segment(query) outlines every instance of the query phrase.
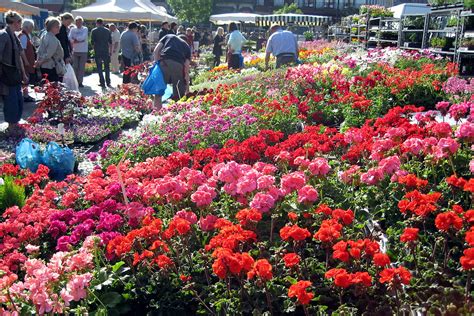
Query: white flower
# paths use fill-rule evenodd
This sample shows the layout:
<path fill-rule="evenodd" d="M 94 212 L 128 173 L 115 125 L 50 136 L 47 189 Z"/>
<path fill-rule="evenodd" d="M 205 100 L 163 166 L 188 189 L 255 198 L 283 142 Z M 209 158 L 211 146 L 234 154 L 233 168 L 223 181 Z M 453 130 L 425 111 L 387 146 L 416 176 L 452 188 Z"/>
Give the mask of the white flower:
<path fill-rule="evenodd" d="M 3 186 L 4 184 L 4 182 L 3 178 L 0 178 L 0 186 Z"/>

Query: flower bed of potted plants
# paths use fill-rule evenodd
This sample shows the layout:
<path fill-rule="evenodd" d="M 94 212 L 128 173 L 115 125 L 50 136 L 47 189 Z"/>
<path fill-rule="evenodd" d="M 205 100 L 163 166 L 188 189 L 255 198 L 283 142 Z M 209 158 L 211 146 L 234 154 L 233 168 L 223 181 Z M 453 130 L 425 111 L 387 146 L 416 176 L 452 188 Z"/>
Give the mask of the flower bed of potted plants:
<path fill-rule="evenodd" d="M 0 164 L 0 177 L 16 184 L 18 188 L 8 196 L 21 197 L 3 212 L 0 221 L 0 313 L 33 314 L 209 314 L 213 315 L 254 314 L 400 314 L 413 312 L 473 314 L 471 276 L 474 265 L 474 211 L 472 207 L 474 160 L 471 152 L 474 139 L 474 82 L 452 76 L 456 66 L 433 55 L 386 49 L 337 55 L 322 63 L 269 71 L 247 80 L 206 90 L 170 105 L 168 112 L 145 116 L 137 136 L 124 137 L 99 151 L 108 162 L 85 176 L 72 175 L 62 182 L 48 181 L 48 169 L 42 166 L 33 174 L 10 164 Z M 343 126 L 328 126 L 327 117 L 344 119 Z M 431 111 L 419 106 L 424 99 Z"/>

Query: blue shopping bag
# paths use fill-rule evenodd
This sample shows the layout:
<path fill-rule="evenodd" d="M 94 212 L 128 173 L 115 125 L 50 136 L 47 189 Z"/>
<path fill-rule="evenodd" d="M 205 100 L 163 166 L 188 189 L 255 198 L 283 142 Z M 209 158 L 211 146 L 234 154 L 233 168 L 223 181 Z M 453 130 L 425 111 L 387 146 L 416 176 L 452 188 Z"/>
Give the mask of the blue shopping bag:
<path fill-rule="evenodd" d="M 75 158 L 73 153 L 70 148 L 66 147 L 62 147 L 58 144 L 54 142 L 49 142 L 43 154 L 43 162 L 50 170 L 50 178 L 57 180 L 62 180 L 66 178 L 66 176 L 73 173 L 75 164 Z"/>
<path fill-rule="evenodd" d="M 162 72 L 159 65 L 160 64 L 158 60 L 150 69 L 149 74 L 145 80 L 142 85 L 143 92 L 147 95 L 158 95 L 162 96 L 166 92 L 167 86 L 164 80 Z"/>
<path fill-rule="evenodd" d="M 19 166 L 23 169 L 28 169 L 33 172 L 37 171 L 38 167 L 42 162 L 41 148 L 37 143 L 28 138 L 23 138 L 16 148 L 16 161 Z"/>

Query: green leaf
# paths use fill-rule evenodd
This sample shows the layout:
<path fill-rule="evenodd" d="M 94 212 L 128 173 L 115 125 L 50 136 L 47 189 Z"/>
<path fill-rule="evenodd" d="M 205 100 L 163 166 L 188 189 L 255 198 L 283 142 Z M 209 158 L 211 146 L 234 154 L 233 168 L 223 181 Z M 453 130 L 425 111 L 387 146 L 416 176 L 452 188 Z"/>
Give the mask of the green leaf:
<path fill-rule="evenodd" d="M 103 304 L 107 306 L 112 308 L 119 304 L 122 300 L 122 297 L 119 293 L 115 292 L 109 292 L 102 295 L 101 296 L 101 300 Z"/>
<path fill-rule="evenodd" d="M 120 261 L 118 262 L 112 266 L 112 270 L 113 272 L 117 272 L 125 263 L 124 261 Z"/>

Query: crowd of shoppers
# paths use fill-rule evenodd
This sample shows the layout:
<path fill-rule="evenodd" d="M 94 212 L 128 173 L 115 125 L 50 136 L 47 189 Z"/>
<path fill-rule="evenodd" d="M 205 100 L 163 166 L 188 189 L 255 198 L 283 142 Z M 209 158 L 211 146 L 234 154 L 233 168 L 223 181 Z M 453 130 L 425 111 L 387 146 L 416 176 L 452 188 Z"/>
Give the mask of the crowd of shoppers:
<path fill-rule="evenodd" d="M 227 37 L 223 28 L 219 27 L 213 40 L 209 31 L 200 32 L 196 27 L 188 28 L 174 23 L 162 22 L 159 32 L 149 32 L 145 26 L 133 20 L 123 32 L 114 24 L 106 25 L 102 19 L 98 18 L 92 31 L 87 28 L 82 17 L 64 13 L 57 18 L 52 16 L 46 20 L 44 29 L 40 33 L 38 43 L 34 42 L 32 35 L 34 24 L 33 20 L 24 19 L 16 12 L 10 11 L 5 14 L 6 26 L 0 33 L 0 93 L 3 97 L 5 118 L 13 129 L 21 118 L 23 102 L 35 101 L 28 93 L 28 84 L 37 84 L 44 78 L 51 82 L 61 81 L 68 67 L 72 65 L 79 87 L 83 87 L 86 63 L 89 58 L 89 40 L 92 48 L 101 87 L 111 87 L 110 72 L 118 73 L 123 69 L 123 84 L 132 82 L 130 68 L 148 60 L 161 61 L 160 66 L 166 83 L 173 85 L 173 98 L 178 99 L 189 91 L 189 72 L 192 56 L 199 56 L 200 46 L 213 44 L 212 51 L 215 57 L 213 66 L 218 66 L 225 55 L 229 68 L 238 69 L 243 67 L 242 49 L 246 39 L 235 24 L 230 22 Z M 266 60 L 267 67 L 271 53 L 275 56 L 277 67 L 297 61 L 298 47 L 295 35 L 275 25 L 271 27 L 266 50 Z M 152 34 L 158 42 L 152 54 L 149 47 Z M 161 99 L 155 101 L 157 109 L 161 107 Z"/>

